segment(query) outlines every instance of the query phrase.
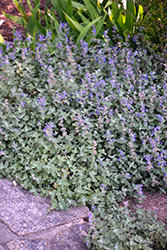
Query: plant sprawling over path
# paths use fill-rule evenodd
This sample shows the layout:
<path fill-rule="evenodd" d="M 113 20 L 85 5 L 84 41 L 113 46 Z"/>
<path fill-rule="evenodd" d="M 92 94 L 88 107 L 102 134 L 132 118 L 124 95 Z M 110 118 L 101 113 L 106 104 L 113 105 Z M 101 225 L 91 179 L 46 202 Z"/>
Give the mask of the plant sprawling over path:
<path fill-rule="evenodd" d="M 134 51 L 128 47 L 128 42 L 110 48 L 106 31 L 104 34 L 106 43 L 95 38 L 90 48 L 82 39 L 77 47 L 68 36 L 68 27 L 62 23 L 59 30 L 60 36 L 53 41 L 52 36 L 48 31 L 47 37 L 40 36 L 37 42 L 35 52 L 30 49 L 33 40 L 28 37 L 24 43 L 18 35 L 15 40 L 15 47 L 14 52 L 8 42 L 5 52 L 0 52 L 0 151 L 0 175 L 15 180 L 24 188 L 35 194 L 39 192 L 44 196 L 51 196 L 52 208 L 61 209 L 66 209 L 71 205 L 87 205 L 90 209 L 89 221 L 90 225 L 85 241 L 88 248 L 97 249 L 156 249 L 165 248 L 167 243 L 167 236 L 164 224 L 159 222 L 151 215 L 144 212 L 139 203 L 136 210 L 132 212 L 129 207 L 128 200 L 123 206 L 119 206 L 120 202 L 133 197 L 142 203 L 143 195 L 143 190 L 161 190 L 166 193 L 167 177 L 167 122 L 167 63 L 154 54 L 148 55 L 147 51 L 141 47 Z"/>

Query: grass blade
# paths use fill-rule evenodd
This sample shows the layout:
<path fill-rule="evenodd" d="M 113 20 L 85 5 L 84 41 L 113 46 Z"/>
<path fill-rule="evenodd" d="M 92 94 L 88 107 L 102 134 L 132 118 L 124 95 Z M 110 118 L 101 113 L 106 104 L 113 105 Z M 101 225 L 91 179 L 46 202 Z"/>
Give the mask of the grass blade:
<path fill-rule="evenodd" d="M 68 0 L 67 5 L 67 9 L 66 12 L 68 16 L 69 14 L 70 18 L 73 14 L 73 11 L 72 4 L 71 0 Z"/>
<path fill-rule="evenodd" d="M 59 36 L 59 30 L 58 29 L 60 26 L 59 22 L 58 22 L 55 14 L 54 13 L 53 11 L 51 14 L 51 16 L 54 18 L 52 19 L 54 24 L 53 30 L 55 27 L 57 35 Z"/>
<path fill-rule="evenodd" d="M 25 21 L 28 23 L 28 17 L 23 5 L 21 6 L 23 7 L 20 6 L 17 0 L 12 0 L 13 2 L 16 6 L 16 7 Z"/>
<path fill-rule="evenodd" d="M 31 12 L 31 16 L 35 24 L 41 33 L 45 36 L 46 36 L 46 30 L 39 22 L 39 20 L 38 22 L 32 13 Z"/>
<path fill-rule="evenodd" d="M 72 5 L 74 9 L 75 8 L 82 11 L 87 11 L 87 10 L 86 6 L 80 3 L 78 3 L 74 1 L 72 1 Z"/>
<path fill-rule="evenodd" d="M 21 25 L 23 25 L 23 18 L 17 16 L 13 16 L 6 13 L 2 12 L 6 17 L 12 21 Z"/>
<path fill-rule="evenodd" d="M 122 17 L 123 15 L 122 16 L 119 7 L 118 9 L 118 4 L 117 4 L 114 2 L 112 2 L 113 18 L 116 25 L 119 31 L 119 34 L 123 37 L 124 37 L 123 32 L 123 21 L 124 21 Z"/>
<path fill-rule="evenodd" d="M 33 21 L 32 16 L 30 16 L 28 25 L 29 31 L 32 37 L 34 32 L 34 25 L 35 27 L 34 23 L 34 19 Z M 40 6 L 40 2 L 38 5 L 36 5 L 32 12 L 33 16 L 35 17 Z"/>
<path fill-rule="evenodd" d="M 87 8 L 87 10 L 90 14 L 92 20 L 94 20 L 99 17 L 99 15 L 95 8 L 94 7 L 90 2 L 89 0 L 84 0 L 84 2 Z"/>
<path fill-rule="evenodd" d="M 112 2 L 112 9 L 114 17 L 114 20 L 117 21 L 119 17 L 120 13 L 120 11 L 118 7 L 118 6 L 119 5 L 114 2 Z"/>
<path fill-rule="evenodd" d="M 135 21 L 136 20 L 132 17 L 133 15 L 136 19 L 136 9 L 134 3 L 127 1 L 126 6 L 126 10 L 129 12 L 126 12 L 126 16 L 125 29 L 133 32 L 134 25 L 133 25 Z"/>
<path fill-rule="evenodd" d="M 78 12 L 78 14 L 81 18 L 84 24 L 85 23 L 89 23 L 90 22 L 89 19 L 88 19 L 82 14 L 78 11 L 77 14 Z"/>
<path fill-rule="evenodd" d="M 28 8 L 29 6 L 30 11 L 33 11 L 33 6 L 32 8 L 31 1 L 29 0 L 27 0 Z"/>
<path fill-rule="evenodd" d="M 57 2 L 57 0 L 51 0 L 51 2 L 53 5 L 59 17 L 61 17 L 62 13 L 61 11 L 63 6 L 60 6 Z"/>
<path fill-rule="evenodd" d="M 101 19 L 101 17 L 98 17 L 98 18 L 89 23 L 86 27 L 84 27 L 82 31 L 78 37 L 76 43 L 77 44 L 78 44 L 80 39 L 81 41 L 86 35 L 88 31 L 95 23 Z"/>
<path fill-rule="evenodd" d="M 72 25 L 70 24 L 72 24 L 74 28 L 78 30 L 79 32 L 83 32 L 82 31 L 84 27 L 82 25 L 75 21 L 71 18 L 63 11 L 64 14 L 70 26 Z"/>
<path fill-rule="evenodd" d="M 95 27 L 96 31 L 96 33 L 95 37 L 98 35 L 101 30 L 102 27 L 106 18 L 107 14 L 106 14 Z M 91 41 L 90 41 L 93 37 L 91 33 L 86 40 L 86 41 L 88 44 L 89 45 L 93 42 Z"/>

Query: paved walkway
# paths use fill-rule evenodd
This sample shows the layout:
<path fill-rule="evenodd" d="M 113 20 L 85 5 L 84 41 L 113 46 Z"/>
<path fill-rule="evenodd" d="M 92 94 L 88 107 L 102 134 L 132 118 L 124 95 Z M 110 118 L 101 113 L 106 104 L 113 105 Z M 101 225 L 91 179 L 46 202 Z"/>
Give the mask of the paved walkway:
<path fill-rule="evenodd" d="M 0 250 L 88 250 L 83 240 L 83 237 L 79 229 L 79 225 L 84 226 L 86 231 L 88 224 L 87 220 L 89 211 L 88 207 L 72 207 L 68 210 L 58 211 L 54 210 L 50 213 L 47 213 L 47 208 L 51 205 L 50 200 L 40 196 L 41 195 L 35 196 L 26 190 L 23 190 L 16 186 L 10 181 L 5 179 L 0 179 Z"/>

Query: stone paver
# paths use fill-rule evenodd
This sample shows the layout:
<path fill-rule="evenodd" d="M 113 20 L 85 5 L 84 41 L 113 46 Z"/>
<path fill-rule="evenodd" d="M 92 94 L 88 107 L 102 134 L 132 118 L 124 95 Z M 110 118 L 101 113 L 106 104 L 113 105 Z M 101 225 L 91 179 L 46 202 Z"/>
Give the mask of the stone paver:
<path fill-rule="evenodd" d="M 47 250 L 47 248 L 46 241 L 42 240 L 30 241 L 24 240 L 26 241 L 22 240 L 15 240 L 17 241 L 12 241 L 9 243 L 7 243 L 7 247 L 11 250 L 18 250 L 23 249 L 30 250 L 34 249 L 35 250 Z"/>
<path fill-rule="evenodd" d="M 58 233 L 55 237 L 53 241 L 53 249 L 56 250 L 64 250 L 71 249 L 75 250 L 84 249 L 85 247 L 85 245 L 83 241 L 82 235 L 80 235 L 78 226 L 74 225 L 76 226 L 71 227 L 66 230 L 65 230 L 62 232 Z"/>
<path fill-rule="evenodd" d="M 47 214 L 48 209 L 51 205 L 50 200 L 40 196 L 41 195 L 35 196 L 26 190 L 20 189 L 19 186 L 14 186 L 12 182 L 2 178 L 0 181 L 0 250 L 67 250 L 86 250 L 87 248 L 83 240 L 84 239 L 79 229 L 81 225 L 87 230 L 88 226 L 88 222 L 84 219 L 88 217 L 89 209 L 86 207 L 72 207 L 68 210 L 64 210 L 58 211 L 54 210 Z"/>

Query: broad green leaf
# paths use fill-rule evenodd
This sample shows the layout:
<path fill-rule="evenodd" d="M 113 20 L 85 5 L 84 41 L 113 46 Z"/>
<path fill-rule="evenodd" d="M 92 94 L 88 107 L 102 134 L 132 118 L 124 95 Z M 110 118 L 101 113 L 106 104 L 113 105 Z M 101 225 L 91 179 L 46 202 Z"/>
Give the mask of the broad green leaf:
<path fill-rule="evenodd" d="M 40 0 L 34 0 L 34 2 L 35 6 L 39 4 L 40 4 Z"/>
<path fill-rule="evenodd" d="M 88 31 L 95 23 L 101 19 L 101 17 L 100 17 L 96 19 L 91 22 L 85 27 L 84 27 L 82 31 L 78 37 L 76 43 L 77 44 L 78 44 L 80 39 L 81 41 L 86 35 Z"/>
<path fill-rule="evenodd" d="M 52 5 L 55 7 L 56 11 L 58 11 L 57 7 L 58 5 L 57 4 L 57 0 L 51 0 Z"/>
<path fill-rule="evenodd" d="M 118 9 L 118 4 L 116 4 L 116 3 L 112 1 L 112 8 L 114 19 L 116 22 L 119 17 L 120 13 L 119 7 Z"/>
<path fill-rule="evenodd" d="M 23 18 L 23 20 L 24 18 L 27 23 L 28 21 L 28 17 L 23 5 L 21 7 L 19 4 L 17 0 L 12 0 L 13 2 L 16 6 L 16 7 L 20 13 Z"/>
<path fill-rule="evenodd" d="M 71 0 L 68 0 L 67 5 L 67 9 L 66 12 L 68 16 L 69 14 L 70 18 L 73 14 L 73 10 Z"/>
<path fill-rule="evenodd" d="M 71 18 L 63 11 L 64 14 L 68 22 L 70 21 L 77 30 L 81 32 L 84 28 L 82 25 L 75 21 Z"/>
<path fill-rule="evenodd" d="M 23 25 L 23 18 L 17 16 L 13 16 L 5 13 L 3 12 L 2 12 L 6 17 L 12 21 L 21 25 Z"/>
<path fill-rule="evenodd" d="M 95 37 L 98 35 L 101 30 L 102 25 L 103 26 L 105 19 L 107 15 L 108 14 L 106 14 L 95 27 L 96 31 L 96 33 Z M 89 45 L 93 42 L 90 41 L 93 37 L 91 33 L 86 40 L 86 41 L 88 44 Z"/>
<path fill-rule="evenodd" d="M 59 4 L 58 4 L 57 0 L 51 0 L 51 2 L 53 5 L 59 17 L 62 15 L 61 9 L 62 10 L 63 9 L 63 5 Z"/>
<path fill-rule="evenodd" d="M 30 16 L 28 25 L 29 31 L 32 37 L 33 36 L 34 38 L 33 33 L 34 31 L 35 33 L 34 25 L 35 27 L 35 24 L 33 20 L 32 16 Z M 33 10 L 32 12 L 33 16 L 36 16 L 37 11 L 40 6 L 40 4 L 38 4 Z"/>
<path fill-rule="evenodd" d="M 123 15 L 121 15 L 121 12 L 119 8 L 118 9 L 118 4 L 117 4 L 114 2 L 112 2 L 113 18 L 116 25 L 119 31 L 119 34 L 123 37 L 124 37 L 123 32 L 124 31 L 123 29 L 123 25 L 124 23 L 122 22 L 126 20 L 124 18 L 123 20 Z"/>
<path fill-rule="evenodd" d="M 89 0 L 84 0 L 85 5 L 87 6 L 87 10 L 90 14 L 92 20 L 94 20 L 99 17 L 99 14 L 98 13 L 94 7 L 90 2 Z"/>
<path fill-rule="evenodd" d="M 49 7 L 50 1 L 51 0 L 47 0 L 46 4 L 45 5 L 45 10 L 44 8 L 45 12 L 46 12 Z"/>
<path fill-rule="evenodd" d="M 57 35 L 59 35 L 59 30 L 58 29 L 60 26 L 54 13 L 53 12 L 54 22 L 53 20 L 54 24 L 54 28 L 56 29 Z"/>
<path fill-rule="evenodd" d="M 32 13 L 31 12 L 31 16 L 34 22 L 41 33 L 45 36 L 46 36 L 46 29 L 38 22 L 40 21 L 37 21 L 35 17 L 34 17 Z"/>
<path fill-rule="evenodd" d="M 66 2 L 67 1 L 57 0 L 58 4 L 62 9 L 66 9 L 67 5 Z"/>
<path fill-rule="evenodd" d="M 87 10 L 86 6 L 80 3 L 78 3 L 74 1 L 72 1 L 72 6 L 77 9 L 84 11 L 88 11 Z"/>
<path fill-rule="evenodd" d="M 89 19 L 88 19 L 78 11 L 77 14 L 78 12 L 78 14 L 81 18 L 84 23 L 89 23 L 90 22 Z"/>
<path fill-rule="evenodd" d="M 37 26 L 34 26 L 32 35 L 34 39 L 34 50 L 35 48 L 35 41 L 39 35 L 40 31 L 39 33 Z"/>
<path fill-rule="evenodd" d="M 27 3 L 30 10 L 33 11 L 33 6 L 32 8 L 31 1 L 29 0 L 27 0 Z"/>
<path fill-rule="evenodd" d="M 56 9 L 55 9 L 58 14 L 60 20 L 64 23 L 65 23 L 65 17 L 62 12 L 63 10 L 66 11 L 67 7 L 67 3 L 66 5 L 65 1 L 59 0 L 50 0 L 53 1 L 55 4 L 56 2 Z"/>
<path fill-rule="evenodd" d="M 115 21 L 115 23 L 119 31 L 119 33 L 123 38 L 123 31 L 124 33 L 123 26 L 123 19 L 121 13 L 117 21 Z"/>
<path fill-rule="evenodd" d="M 114 25 L 115 27 L 115 23 L 113 18 L 112 16 L 112 21 L 110 20 L 108 14 L 106 18 L 106 23 L 110 31 Z"/>
<path fill-rule="evenodd" d="M 132 15 L 133 20 L 135 17 L 136 19 L 136 7 L 134 3 L 129 1 L 127 1 L 127 6 L 126 8 Z"/>
<path fill-rule="evenodd" d="M 111 6 L 111 1 L 109 0 L 106 4 L 104 8 L 105 9 L 109 6 Z"/>
<path fill-rule="evenodd" d="M 32 11 L 33 15 L 35 16 L 37 12 L 40 7 L 40 2 L 39 4 L 35 6 L 35 7 Z"/>
<path fill-rule="evenodd" d="M 135 21 L 136 15 L 136 9 L 134 4 L 132 3 L 134 2 L 127 1 L 126 6 L 126 10 L 129 12 L 126 12 L 126 16 L 125 29 L 133 32 L 134 25 L 133 25 Z"/>

